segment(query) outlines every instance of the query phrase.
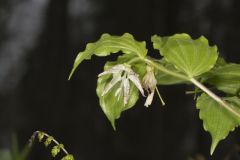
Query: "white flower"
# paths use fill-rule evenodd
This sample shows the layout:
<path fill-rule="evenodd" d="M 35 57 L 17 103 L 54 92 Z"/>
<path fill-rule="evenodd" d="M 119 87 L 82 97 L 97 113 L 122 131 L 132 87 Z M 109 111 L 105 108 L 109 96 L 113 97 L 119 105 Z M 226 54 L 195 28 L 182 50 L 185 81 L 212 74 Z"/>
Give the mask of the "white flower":
<path fill-rule="evenodd" d="M 156 89 L 159 95 L 159 97 L 163 105 L 165 105 L 165 104 L 160 95 L 160 94 L 157 89 L 157 81 L 154 74 L 154 68 L 153 68 L 149 66 L 148 65 L 146 69 L 147 71 L 144 77 L 143 76 L 142 84 L 144 89 L 148 92 L 148 96 L 145 102 L 144 106 L 148 107 L 152 103 L 155 92 Z"/>
<path fill-rule="evenodd" d="M 119 101 L 121 91 L 123 91 L 124 100 L 124 104 L 125 106 L 128 102 L 130 95 L 129 96 L 130 88 L 130 84 L 129 80 L 136 86 L 143 96 L 145 96 L 144 93 L 142 86 L 137 74 L 131 69 L 129 65 L 123 64 L 118 64 L 107 70 L 99 74 L 98 77 L 109 74 L 112 74 L 113 76 L 112 80 L 106 85 L 102 94 L 102 96 L 103 96 L 109 92 L 117 83 L 121 81 L 120 87 L 116 90 L 115 95 L 118 99 Z"/>

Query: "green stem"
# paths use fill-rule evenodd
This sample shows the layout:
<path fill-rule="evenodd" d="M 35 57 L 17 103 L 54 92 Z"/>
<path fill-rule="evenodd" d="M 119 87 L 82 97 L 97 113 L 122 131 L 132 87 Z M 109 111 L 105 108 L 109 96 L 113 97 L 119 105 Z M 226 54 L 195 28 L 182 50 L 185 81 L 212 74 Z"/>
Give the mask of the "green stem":
<path fill-rule="evenodd" d="M 202 84 L 200 82 L 193 78 L 191 78 L 190 81 L 199 88 L 207 94 L 222 106 L 226 109 L 234 114 L 239 117 L 240 117 L 240 113 L 232 108 L 231 106 L 215 94 Z"/>
<path fill-rule="evenodd" d="M 156 91 L 158 95 L 163 106 L 165 106 L 165 103 L 157 87 L 156 86 Z"/>
<path fill-rule="evenodd" d="M 173 72 L 170 70 L 169 70 L 162 65 L 156 62 L 155 63 L 155 59 L 149 57 L 147 58 L 141 58 L 144 62 L 148 64 L 165 73 L 175 77 L 178 78 L 188 81 L 189 81 L 199 88 L 207 94 L 222 106 L 226 109 L 231 112 L 238 117 L 240 117 L 240 113 L 231 107 L 228 103 L 223 100 L 210 90 L 201 83 L 195 79 L 194 78 L 190 78 L 185 75 L 174 72 Z"/>
<path fill-rule="evenodd" d="M 148 65 L 152 66 L 157 69 L 165 73 L 173 76 L 184 80 L 189 81 L 189 78 L 186 76 L 182 74 L 177 73 L 170 70 L 169 70 L 160 64 L 155 62 L 149 58 L 145 58 L 147 59 L 143 59 L 145 63 L 150 64 Z"/>
<path fill-rule="evenodd" d="M 142 58 L 136 57 L 134 57 L 134 58 L 127 62 L 128 65 L 129 63 L 129 65 L 142 60 L 140 59 Z"/>

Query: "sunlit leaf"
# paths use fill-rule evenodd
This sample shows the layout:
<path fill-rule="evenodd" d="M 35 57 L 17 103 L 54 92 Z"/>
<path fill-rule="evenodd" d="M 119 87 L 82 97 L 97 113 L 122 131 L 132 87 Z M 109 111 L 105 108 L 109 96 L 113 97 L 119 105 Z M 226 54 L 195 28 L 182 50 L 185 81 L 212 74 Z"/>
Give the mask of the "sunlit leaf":
<path fill-rule="evenodd" d="M 218 55 L 216 46 L 209 46 L 208 41 L 205 37 L 202 36 L 194 41 L 189 35 L 185 34 L 175 34 L 175 35 L 168 37 L 160 37 L 156 35 L 152 36 L 152 40 L 154 48 L 159 50 L 161 55 L 166 59 L 166 61 L 172 64 L 180 71 L 184 72 L 187 76 L 192 77 L 198 76 L 208 71 L 215 65 Z"/>
<path fill-rule="evenodd" d="M 214 151 L 217 145 L 221 140 L 225 139 L 229 132 L 234 130 L 240 123 L 240 119 L 233 114 L 228 111 L 206 94 L 202 94 L 197 100 L 197 107 L 200 111 L 199 115 L 203 122 L 204 129 L 209 132 L 210 132 L 212 138 L 211 153 L 211 155 Z M 222 98 L 225 100 L 235 109 L 240 111 L 240 99 L 237 97 L 229 97 L 227 98 Z"/>
<path fill-rule="evenodd" d="M 121 36 L 112 36 L 108 34 L 103 34 L 99 40 L 97 42 L 93 43 L 88 43 L 85 50 L 79 53 L 76 58 L 71 72 L 69 78 L 70 79 L 72 75 L 78 66 L 82 61 L 86 59 L 90 59 L 93 54 L 97 56 L 106 56 L 112 53 L 122 52 L 126 54 L 130 54 L 137 55 L 140 57 L 145 57 L 147 53 L 146 44 L 147 43 L 143 42 L 136 41 L 132 35 L 128 33 L 126 33 Z"/>

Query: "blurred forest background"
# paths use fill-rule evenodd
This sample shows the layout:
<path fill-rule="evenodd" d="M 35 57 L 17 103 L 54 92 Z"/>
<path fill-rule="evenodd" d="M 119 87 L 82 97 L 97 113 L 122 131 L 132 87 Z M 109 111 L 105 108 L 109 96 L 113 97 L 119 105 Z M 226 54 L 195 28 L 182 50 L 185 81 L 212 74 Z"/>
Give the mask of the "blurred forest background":
<path fill-rule="evenodd" d="M 121 119 L 117 121 L 117 132 L 114 132 L 100 108 L 95 90 L 96 86 L 97 74 L 101 72 L 105 61 L 117 57 L 103 58 L 92 57 L 94 61 L 86 61 L 79 67 L 72 80 L 68 82 L 67 78 L 77 53 L 85 48 L 86 43 L 95 41 L 105 32 L 118 35 L 128 32 L 133 34 L 137 40 L 147 40 L 151 49 L 150 36 L 154 34 L 163 35 L 186 32 L 196 38 L 201 35 L 206 36 L 211 44 L 217 44 L 220 53 L 228 61 L 240 63 L 240 0 L 124 0 L 118 1 L 108 0 L 0 0 L 0 149 L 5 150 L 11 147 L 11 137 L 13 133 L 17 134 L 20 148 L 24 147 L 34 130 L 42 130 L 50 134 L 63 143 L 68 150 L 75 155 L 77 160 L 190 160 L 198 155 L 203 155 L 206 159 L 227 160 L 227 156 L 232 160 L 240 160 L 239 151 L 240 138 L 239 129 L 228 136 L 227 140 L 221 142 L 212 158 L 209 154 L 210 142 L 210 135 L 204 131 L 195 106 L 192 95 L 185 96 L 185 91 L 193 88 L 184 85 L 160 87 L 161 92 L 167 104 L 164 108 L 157 97 L 150 108 L 145 108 L 141 99 L 134 108 L 123 113 Z M 28 159 L 35 160 L 52 159 L 49 150 L 42 145 L 34 145 Z M 155 55 L 156 51 L 150 49 L 148 54 Z"/>

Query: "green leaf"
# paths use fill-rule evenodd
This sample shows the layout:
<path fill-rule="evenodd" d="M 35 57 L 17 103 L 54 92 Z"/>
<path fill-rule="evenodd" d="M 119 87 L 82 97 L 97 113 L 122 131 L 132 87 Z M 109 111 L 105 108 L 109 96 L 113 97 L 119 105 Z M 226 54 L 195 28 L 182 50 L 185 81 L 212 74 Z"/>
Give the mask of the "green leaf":
<path fill-rule="evenodd" d="M 208 74 L 208 80 L 207 78 L 206 82 L 212 85 L 216 86 L 216 88 L 226 93 L 239 96 L 240 88 L 240 66 L 239 64 L 235 64 L 231 63 L 233 64 L 226 64 L 220 67 L 218 67 L 214 69 Z"/>
<path fill-rule="evenodd" d="M 238 127 L 240 123 L 240 119 L 230 112 L 224 108 L 214 100 L 210 97 L 204 93 L 197 100 L 197 107 L 200 111 L 199 115 L 203 122 L 204 129 L 209 132 L 210 132 L 212 138 L 211 153 L 211 155 L 214 151 L 216 147 L 219 142 L 220 141 L 226 138 L 230 131 L 232 131 L 237 127 Z M 228 97 L 226 98 L 222 98 L 226 101 L 235 109 L 240 111 L 240 99 L 237 97 Z"/>
<path fill-rule="evenodd" d="M 214 67 L 216 68 L 219 67 L 225 66 L 227 63 L 223 57 L 218 56 L 218 58 Z"/>
<path fill-rule="evenodd" d="M 175 84 L 188 83 L 185 80 L 171 76 L 172 75 L 166 74 L 166 73 L 159 70 L 155 70 L 155 75 L 159 86 L 160 85 L 171 85 Z M 173 65 L 169 63 L 168 64 L 164 58 L 157 62 L 158 63 L 162 63 L 160 64 L 169 70 L 176 73 L 182 73 L 182 72 L 176 69 Z"/>
<path fill-rule="evenodd" d="M 53 140 L 53 138 L 54 137 L 50 136 L 45 140 L 44 145 L 47 147 L 50 145 Z"/>
<path fill-rule="evenodd" d="M 124 106 L 123 97 L 123 93 L 121 90 L 119 98 L 115 96 L 115 93 L 120 86 L 122 82 L 118 82 L 108 93 L 103 96 L 102 95 L 104 88 L 107 83 L 109 83 L 112 78 L 112 75 L 105 75 L 98 78 L 97 87 L 96 91 L 99 98 L 100 105 L 104 113 L 107 117 L 111 123 L 115 131 L 116 129 L 115 124 L 115 120 L 119 118 L 120 118 L 121 112 L 125 111 L 125 110 L 129 109 L 134 106 L 137 101 L 139 97 L 138 89 L 134 86 L 132 82 L 130 82 L 130 95 L 128 103 L 125 105 Z M 106 70 L 113 66 L 120 63 L 118 62 L 120 61 L 116 61 L 114 62 L 107 62 L 105 65 L 104 70 Z M 125 60 L 120 62 L 128 61 L 127 57 L 120 57 Z"/>
<path fill-rule="evenodd" d="M 218 57 L 217 48 L 216 46 L 211 47 L 210 45 L 209 47 L 208 40 L 204 37 L 202 36 L 194 41 L 189 35 L 185 34 L 175 34 L 175 35 L 168 37 L 160 37 L 156 35 L 152 36 L 152 40 L 154 48 L 159 50 L 161 55 L 166 59 L 166 61 L 174 65 L 179 71 L 183 72 L 188 76 L 191 78 L 197 76 L 198 76 L 210 70 L 215 64 Z"/>
<path fill-rule="evenodd" d="M 40 143 L 44 137 L 44 133 L 42 132 L 38 132 L 38 139 Z"/>
<path fill-rule="evenodd" d="M 73 155 L 69 154 L 65 156 L 60 160 L 74 160 L 74 159 Z"/>
<path fill-rule="evenodd" d="M 93 54 L 97 56 L 107 56 L 112 53 L 122 52 L 126 54 L 131 54 L 136 55 L 140 57 L 145 57 L 147 53 L 146 44 L 147 43 L 143 42 L 136 41 L 132 35 L 128 33 L 126 33 L 121 36 L 112 36 L 108 34 L 103 34 L 99 40 L 97 42 L 93 43 L 88 43 L 85 50 L 79 53 L 76 58 L 74 63 L 73 68 L 69 76 L 69 80 L 78 66 L 82 61 L 86 59 L 90 59 Z"/>
<path fill-rule="evenodd" d="M 59 144 L 59 145 L 54 146 L 51 151 L 52 156 L 55 157 L 56 157 L 61 150 L 61 148 L 64 148 L 63 144 Z"/>

